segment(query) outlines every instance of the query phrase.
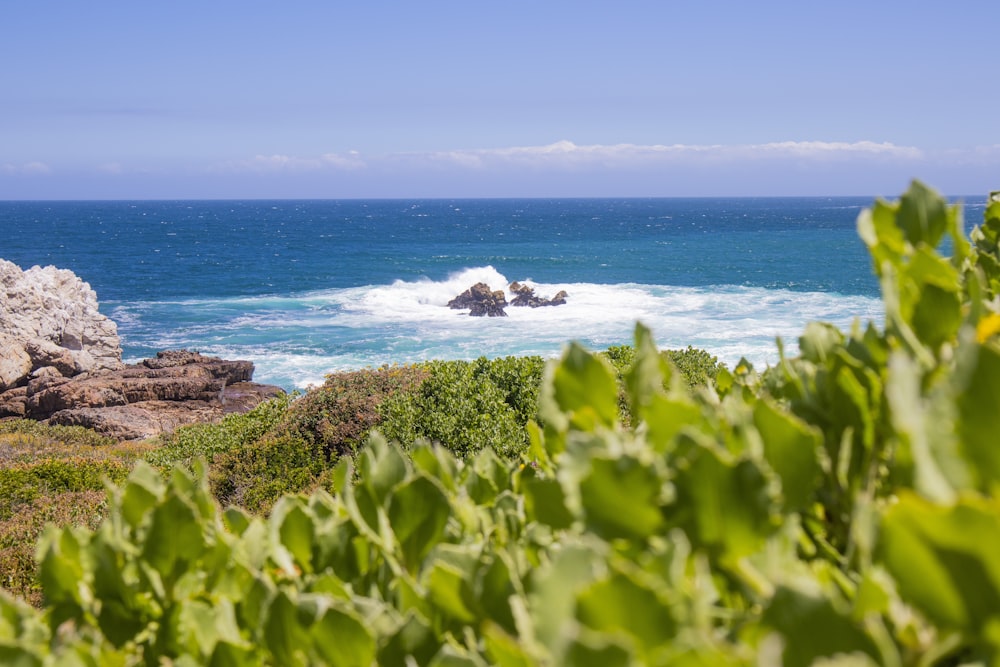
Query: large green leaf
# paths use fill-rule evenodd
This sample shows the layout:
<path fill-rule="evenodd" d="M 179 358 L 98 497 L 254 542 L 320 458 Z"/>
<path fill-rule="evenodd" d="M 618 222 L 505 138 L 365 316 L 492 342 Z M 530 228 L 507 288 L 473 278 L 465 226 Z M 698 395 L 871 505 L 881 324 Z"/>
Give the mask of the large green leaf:
<path fill-rule="evenodd" d="M 529 521 L 537 521 L 557 530 L 568 528 L 573 520 L 573 516 L 568 509 L 564 492 L 561 485 L 556 479 L 548 478 L 531 477 L 523 480 L 523 487 L 525 511 Z"/>
<path fill-rule="evenodd" d="M 767 400 L 760 400 L 754 407 L 754 422 L 762 438 L 765 458 L 780 478 L 786 506 L 793 509 L 803 509 L 812 500 L 818 477 L 821 471 L 817 456 L 822 444 L 822 436 L 817 430 Z"/>
<path fill-rule="evenodd" d="M 958 427 L 964 452 L 973 465 L 973 469 L 979 477 L 984 488 L 1000 487 L 1000 448 L 998 438 L 1000 434 L 1000 351 L 990 344 L 976 346 L 973 369 L 966 371 L 967 377 L 957 401 L 959 416 Z"/>
<path fill-rule="evenodd" d="M 276 548 L 276 560 L 287 574 L 308 573 L 313 572 L 312 551 L 316 532 L 313 518 L 307 512 L 301 499 L 289 496 L 280 499 L 273 509 L 270 523 Z M 284 552 L 291 556 L 291 561 L 285 557 Z"/>
<path fill-rule="evenodd" d="M 374 663 L 376 655 L 376 640 L 362 618 L 352 611 L 344 608 L 332 607 L 326 611 L 311 631 L 317 652 L 325 664 L 335 667 L 369 667 Z"/>
<path fill-rule="evenodd" d="M 778 589 L 769 604 L 763 618 L 764 624 L 780 632 L 784 640 L 783 663 L 784 667 L 810 667 L 818 658 L 829 658 L 839 654 L 860 653 L 875 659 L 881 658 L 876 642 L 864 631 L 862 626 L 853 621 L 845 605 L 836 603 L 834 596 L 817 591 L 802 591 L 782 586 Z"/>
<path fill-rule="evenodd" d="M 921 244 L 936 248 L 949 228 L 949 211 L 946 199 L 919 181 L 913 181 L 907 191 L 901 197 L 896 219 L 908 242 L 914 246 Z"/>
<path fill-rule="evenodd" d="M 914 605 L 942 628 L 962 631 L 970 636 L 980 636 L 1000 620 L 1000 518 L 1000 504 L 997 500 L 968 496 L 949 506 L 936 505 L 911 493 L 902 493 L 898 502 L 889 507 L 882 520 L 879 549 L 886 566 L 896 581 L 901 597 Z"/>
<path fill-rule="evenodd" d="M 645 420 L 653 397 L 663 392 L 665 371 L 669 371 L 663 358 L 658 352 L 650 330 L 641 324 L 637 324 L 635 330 L 635 356 L 630 367 L 625 373 L 623 377 L 628 394 L 631 411 L 634 419 L 638 421 Z"/>
<path fill-rule="evenodd" d="M 143 544 L 143 559 L 159 573 L 167 585 L 191 566 L 205 548 L 205 539 L 202 522 L 191 500 L 171 491 L 167 495 L 164 501 L 152 510 L 149 529 Z"/>
<path fill-rule="evenodd" d="M 271 652 L 278 664 L 290 666 L 306 664 L 310 645 L 309 626 L 301 615 L 297 605 L 284 591 L 278 591 L 269 604 L 263 626 L 264 648 Z"/>
<path fill-rule="evenodd" d="M 677 633 L 677 625 L 669 609 L 669 604 L 660 593 L 631 576 L 622 572 L 614 572 L 608 577 L 595 582 L 580 593 L 577 602 L 577 618 L 593 630 L 629 636 L 644 653 L 649 654 L 657 647 L 668 642 Z"/>
<path fill-rule="evenodd" d="M 583 430 L 589 431 L 599 425 L 609 428 L 618 422 L 618 392 L 614 374 L 602 360 L 586 351 L 583 347 L 576 343 L 572 343 L 565 352 L 560 362 L 555 368 L 552 379 L 552 390 L 555 403 L 564 413 L 568 414 L 572 423 Z"/>
<path fill-rule="evenodd" d="M 721 557 L 738 558 L 751 554 L 761 546 L 766 538 L 777 530 L 779 522 L 773 487 L 765 472 L 752 460 L 735 457 L 711 445 L 692 443 L 689 455 L 679 463 L 675 483 L 678 498 L 669 508 L 674 522 L 686 531 L 694 546 L 708 549 Z"/>
<path fill-rule="evenodd" d="M 411 572 L 417 571 L 424 557 L 440 540 L 451 512 L 451 505 L 443 489 L 429 477 L 421 474 L 412 477 L 395 488 L 388 506 L 388 517 L 402 552 L 403 562 Z"/>
<path fill-rule="evenodd" d="M 590 460 L 590 470 L 579 482 L 580 497 L 588 527 L 598 534 L 608 539 L 620 538 L 643 539 L 655 534 L 665 524 L 662 513 L 664 480 L 660 479 L 655 467 L 630 455 L 623 454 L 616 457 L 596 456 Z"/>

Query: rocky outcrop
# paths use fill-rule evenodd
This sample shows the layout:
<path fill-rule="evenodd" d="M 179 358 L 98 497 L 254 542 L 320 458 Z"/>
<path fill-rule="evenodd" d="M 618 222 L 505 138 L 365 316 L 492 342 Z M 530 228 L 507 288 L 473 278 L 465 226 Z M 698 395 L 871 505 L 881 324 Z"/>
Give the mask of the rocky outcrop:
<path fill-rule="evenodd" d="M 70 378 L 52 374 L 34 378 L 27 385 L 0 393 L 0 416 L 18 416 L 65 425 L 81 425 L 122 440 L 144 439 L 168 432 L 184 424 L 216 421 L 229 412 L 245 412 L 263 401 L 283 393 L 279 387 L 252 383 L 253 365 L 250 361 L 228 361 L 182 350 L 162 352 L 155 358 L 114 370 L 80 374 Z"/>
<path fill-rule="evenodd" d="M 507 305 L 506 296 L 503 290 L 492 291 L 488 285 L 480 282 L 474 285 L 464 292 L 447 303 L 451 309 L 470 309 L 469 316 L 487 316 L 491 317 L 506 316 L 505 308 Z"/>
<path fill-rule="evenodd" d="M 24 385 L 33 377 L 58 375 L 62 377 L 120 368 L 122 351 L 115 323 L 100 313 L 95 292 L 71 271 L 50 266 L 43 268 L 36 266 L 24 271 L 11 262 L 0 259 L 0 378 L 0 391 Z"/>
<path fill-rule="evenodd" d="M 99 313 L 96 293 L 71 271 L 37 266 L 24 271 L 9 261 L 0 259 L 0 417 L 30 418 L 56 424 L 85 426 L 123 440 L 144 439 L 168 432 L 183 424 L 214 421 L 231 412 L 243 412 L 282 392 L 281 388 L 251 382 L 254 365 L 248 361 L 228 361 L 187 351 L 166 351 L 135 365 L 124 365 L 116 323 Z"/>
<path fill-rule="evenodd" d="M 501 290 L 494 291 L 485 283 L 479 282 L 447 303 L 449 307 L 455 309 L 470 309 L 469 316 L 506 316 L 505 308 L 508 304 L 505 292 Z M 515 306 L 537 308 L 537 307 L 563 305 L 569 295 L 564 291 L 560 291 L 550 299 L 537 296 L 533 287 L 515 281 L 508 286 L 514 296 L 508 305 Z"/>
<path fill-rule="evenodd" d="M 535 295 L 535 289 L 529 286 L 515 281 L 509 287 L 511 292 L 515 295 L 510 303 L 511 306 L 528 307 L 535 308 L 540 307 L 562 305 L 566 303 L 566 299 L 569 295 L 564 291 L 560 291 L 553 297 L 549 299 Z"/>

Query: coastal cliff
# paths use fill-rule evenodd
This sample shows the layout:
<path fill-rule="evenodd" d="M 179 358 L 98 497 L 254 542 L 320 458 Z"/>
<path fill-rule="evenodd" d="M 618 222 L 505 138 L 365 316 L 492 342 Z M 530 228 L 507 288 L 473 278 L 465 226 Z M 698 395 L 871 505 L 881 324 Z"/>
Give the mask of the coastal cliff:
<path fill-rule="evenodd" d="M 160 352 L 156 358 L 129 365 L 122 363 L 122 350 L 116 324 L 99 312 L 96 292 L 70 270 L 36 266 L 24 271 L 11 262 L 0 260 L 0 418 L 27 418 L 61 425 L 80 425 L 125 441 L 153 437 L 185 424 L 215 421 L 228 413 L 245 411 L 282 392 L 280 388 L 251 382 L 254 368 L 250 361 L 228 361 L 182 350 Z"/>

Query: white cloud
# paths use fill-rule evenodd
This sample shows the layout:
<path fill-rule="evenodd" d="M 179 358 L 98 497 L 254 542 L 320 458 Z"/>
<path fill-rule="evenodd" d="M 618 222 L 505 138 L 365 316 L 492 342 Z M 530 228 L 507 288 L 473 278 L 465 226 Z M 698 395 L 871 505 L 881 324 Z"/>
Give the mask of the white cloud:
<path fill-rule="evenodd" d="M 49 165 L 43 162 L 37 161 L 30 162 L 19 164 L 5 163 L 0 166 L 0 172 L 7 174 L 48 174 L 52 171 Z"/>
<path fill-rule="evenodd" d="M 304 157 L 280 154 L 264 155 L 258 155 L 250 159 L 230 162 L 217 166 L 216 171 L 258 172 L 301 171 L 314 171 L 327 168 L 346 169 L 357 169 L 365 166 L 365 162 L 357 151 L 350 151 L 346 154 L 328 153 L 315 157 Z"/>
<path fill-rule="evenodd" d="M 437 162 L 451 162 L 462 166 L 481 167 L 497 162 L 533 163 L 540 165 L 559 165 L 603 164 L 619 166 L 635 163 L 643 164 L 653 161 L 719 160 L 724 161 L 740 161 L 779 158 L 793 158 L 821 160 L 846 158 L 875 157 L 918 161 L 924 153 L 916 147 L 900 146 L 887 142 L 860 141 L 856 142 L 794 141 L 733 145 L 673 144 L 669 145 L 611 144 L 580 145 L 564 140 L 547 145 L 447 151 L 431 153 L 426 156 Z"/>

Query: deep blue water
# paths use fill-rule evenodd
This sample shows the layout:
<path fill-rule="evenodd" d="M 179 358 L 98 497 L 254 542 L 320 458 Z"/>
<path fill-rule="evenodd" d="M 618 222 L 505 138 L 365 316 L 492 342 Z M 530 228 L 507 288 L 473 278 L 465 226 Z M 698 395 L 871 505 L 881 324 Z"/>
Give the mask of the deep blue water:
<path fill-rule="evenodd" d="M 118 323 L 128 361 L 171 347 L 185 347 L 232 358 L 247 358 L 258 364 L 255 379 L 291 387 L 316 382 L 328 371 L 429 358 L 467 358 L 532 353 L 553 356 L 570 337 L 596 348 L 629 341 L 637 318 L 651 326 L 662 347 L 702 346 L 731 364 L 743 356 L 763 365 L 776 359 L 774 339 L 778 334 L 793 343 L 808 319 L 826 319 L 846 327 L 854 317 L 879 318 L 878 288 L 854 223 L 867 198 L 661 199 L 36 202 L 0 202 L 0 256 L 25 268 L 38 264 L 71 269 L 97 291 L 102 311 Z M 571 294 L 567 306 L 547 309 L 508 309 L 508 319 L 479 320 L 444 307 L 447 300 L 481 279 L 497 290 L 514 280 L 531 281 L 542 296 L 564 289 Z M 981 200 L 966 206 L 966 219 L 975 222 L 982 214 Z"/>

